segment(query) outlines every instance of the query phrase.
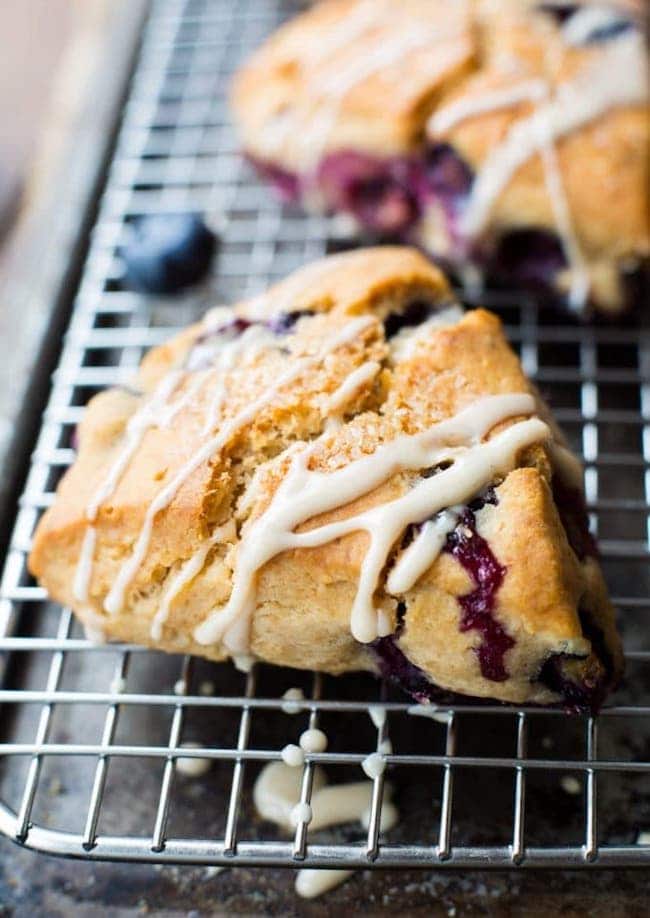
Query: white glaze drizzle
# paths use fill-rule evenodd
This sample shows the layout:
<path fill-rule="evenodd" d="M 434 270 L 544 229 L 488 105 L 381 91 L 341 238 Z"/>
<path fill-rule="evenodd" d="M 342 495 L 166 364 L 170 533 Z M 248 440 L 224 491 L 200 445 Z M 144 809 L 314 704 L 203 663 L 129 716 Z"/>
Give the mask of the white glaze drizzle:
<path fill-rule="evenodd" d="M 203 437 L 209 435 L 217 424 L 220 418 L 226 394 L 226 385 L 227 373 L 240 363 L 242 356 L 246 356 L 249 362 L 262 351 L 273 345 L 277 345 L 277 340 L 270 330 L 261 325 L 252 325 L 244 331 L 241 335 L 215 351 L 213 359 L 219 373 L 211 400 L 209 404 L 202 432 Z"/>
<path fill-rule="evenodd" d="M 402 61 L 410 52 L 439 43 L 444 39 L 450 40 L 457 33 L 428 28 L 421 24 L 419 28 L 397 28 L 392 36 L 380 35 L 380 43 L 373 43 L 364 53 L 360 53 L 347 64 L 343 64 L 329 81 L 323 79 L 322 74 L 317 72 L 316 77 L 320 82 L 314 85 L 316 96 L 316 109 L 309 123 L 296 137 L 304 153 L 308 154 L 313 164 L 320 158 L 337 119 L 340 108 L 347 94 L 355 87 L 371 76 Z M 295 128 L 294 118 L 289 117 L 278 123 L 275 131 L 275 143 L 282 143 Z M 448 59 L 439 53 L 435 63 L 442 72 L 449 64 Z"/>
<path fill-rule="evenodd" d="M 436 134 L 445 133 L 464 121 L 472 118 L 478 115 L 505 108 L 509 108 L 524 102 L 544 98 L 548 92 L 545 82 L 541 79 L 531 79 L 502 88 L 485 91 L 479 95 L 467 98 L 461 97 L 440 108 L 429 120 L 429 129 Z"/>
<path fill-rule="evenodd" d="M 328 398 L 324 407 L 324 414 L 329 416 L 341 413 L 358 392 L 377 376 L 381 369 L 381 365 L 375 361 L 367 361 L 359 366 L 347 376 L 343 382 Z"/>
<path fill-rule="evenodd" d="M 173 403 L 168 403 L 169 398 L 178 387 L 185 374 L 183 370 L 174 369 L 161 379 L 151 396 L 133 415 L 127 424 L 125 441 L 102 483 L 86 507 L 87 526 L 73 584 L 73 596 L 80 601 L 87 601 L 92 571 L 94 550 L 96 541 L 96 530 L 92 526 L 103 503 L 112 496 L 148 429 L 168 427 L 179 412 L 195 401 L 198 394 L 216 369 L 218 373 L 214 395 L 208 410 L 204 432 L 208 433 L 214 424 L 224 396 L 224 373 L 231 369 L 244 350 L 255 353 L 269 344 L 273 337 L 269 331 L 253 325 L 238 338 L 201 346 L 201 360 L 209 359 L 212 365 L 206 369 L 193 368 L 190 361 L 186 368 L 195 374 L 186 389 Z M 225 327 L 235 314 L 230 309 L 220 308 L 218 312 L 213 310 L 205 318 L 202 325 L 205 332 L 214 332 Z"/>
<path fill-rule="evenodd" d="M 393 828 L 397 823 L 399 819 L 399 813 L 396 807 L 390 799 L 392 792 L 392 786 L 387 782 L 383 785 L 387 792 L 383 800 L 379 826 L 381 832 L 386 832 Z M 370 822 L 372 807 L 368 806 L 360 816 L 360 822 L 363 829 L 368 830 Z M 390 743 L 387 740 L 383 742 Z M 392 748 L 388 751 L 392 752 Z"/>
<path fill-rule="evenodd" d="M 309 64 L 331 57 L 333 53 L 348 45 L 366 31 L 376 22 L 377 0 L 362 0 L 351 12 L 341 19 L 337 17 L 334 25 L 319 34 L 318 43 L 309 45 Z"/>
<path fill-rule="evenodd" d="M 378 729 L 384 726 L 386 719 L 386 709 L 380 705 L 369 705 L 368 712 L 374 726 Z"/>
<path fill-rule="evenodd" d="M 560 779 L 560 786 L 564 792 L 570 795 L 578 795 L 582 793 L 583 789 L 583 784 L 579 779 L 572 775 L 563 775 Z"/>
<path fill-rule="evenodd" d="M 386 591 L 393 595 L 400 595 L 410 590 L 424 573 L 429 569 L 443 549 L 447 535 L 456 527 L 461 508 L 451 508 L 437 515 L 434 520 L 428 520 L 421 528 L 418 534 L 406 549 L 399 556 L 386 581 Z"/>
<path fill-rule="evenodd" d="M 123 563 L 104 602 L 104 609 L 110 614 L 117 614 L 123 606 L 125 592 L 145 557 L 149 546 L 156 516 L 170 504 L 184 483 L 200 466 L 220 451 L 243 426 L 254 421 L 258 414 L 276 398 L 283 388 L 296 380 L 308 370 L 338 348 L 351 343 L 362 331 L 377 323 L 377 319 L 369 314 L 349 320 L 343 328 L 331 335 L 314 355 L 301 357 L 263 394 L 249 404 L 232 418 L 224 421 L 218 432 L 202 445 L 179 470 L 148 506 L 143 522 L 128 559 Z M 247 647 L 239 649 L 247 653 Z"/>
<path fill-rule="evenodd" d="M 284 763 L 290 767 L 299 767 L 303 765 L 305 761 L 305 756 L 304 751 L 300 746 L 293 744 L 288 744 L 281 750 L 281 756 Z"/>
<path fill-rule="evenodd" d="M 232 661 L 236 669 L 240 672 L 246 674 L 250 673 L 256 661 L 256 657 L 250 654 L 245 653 L 237 654 L 236 653 L 232 655 Z"/>
<path fill-rule="evenodd" d="M 165 376 L 156 387 L 150 398 L 132 415 L 127 424 L 125 442 L 109 469 L 103 481 L 86 506 L 85 515 L 88 525 L 84 534 L 80 556 L 75 573 L 73 584 L 73 595 L 79 602 L 87 601 L 92 574 L 94 549 L 96 541 L 96 532 L 93 526 L 101 506 L 114 492 L 134 454 L 140 445 L 145 434 L 150 428 L 158 426 L 161 415 L 169 397 L 178 385 L 183 375 L 181 371 L 175 370 Z"/>
<path fill-rule="evenodd" d="M 358 782 L 351 782 L 343 784 L 326 786 L 319 790 L 312 798 L 312 805 L 314 816 L 311 826 L 311 830 L 362 820 L 370 809 L 372 800 L 372 782 L 363 780 Z M 391 788 L 385 784 L 387 791 L 386 797 L 390 797 Z"/>
<path fill-rule="evenodd" d="M 342 48 L 353 42 L 369 28 L 376 20 L 376 0 L 366 0 L 358 5 L 342 19 L 338 17 L 331 27 L 320 32 L 317 44 L 311 43 L 307 46 L 301 45 L 300 53 L 307 51 L 307 59 L 310 67 L 333 55 Z M 295 132 L 295 114 L 292 109 L 284 106 L 274 111 L 270 120 L 265 124 L 266 142 L 271 144 L 278 150 L 291 132 Z"/>
<path fill-rule="evenodd" d="M 333 826 L 362 820 L 366 818 L 372 802 L 373 783 L 368 780 L 328 786 L 324 771 L 316 765 L 313 774 L 310 829 L 314 831 Z M 300 800 L 302 784 L 302 771 L 281 761 L 274 761 L 264 766 L 254 785 L 253 797 L 256 810 L 262 818 L 274 822 L 282 828 L 292 830 L 295 826 L 291 816 Z M 386 793 L 381 810 L 389 807 L 392 788 L 387 782 L 384 786 Z M 393 824 L 394 813 L 388 811 L 389 821 Z M 382 830 L 387 827 L 382 817 Z"/>
<path fill-rule="evenodd" d="M 212 761 L 209 757 L 195 756 L 180 756 L 175 759 L 176 772 L 188 777 L 200 777 L 206 774 L 212 766 Z M 201 748 L 200 744 L 195 742 L 186 742 L 182 744 L 182 748 L 189 749 L 197 749 Z"/>
<path fill-rule="evenodd" d="M 200 324 L 201 330 L 194 340 L 190 349 L 185 358 L 185 370 L 192 372 L 199 370 L 212 362 L 216 348 L 220 346 L 217 338 L 212 336 L 219 332 L 225 332 L 229 323 L 236 319 L 237 315 L 232 307 L 216 306 L 206 312 Z"/>
<path fill-rule="evenodd" d="M 361 765 L 364 772 L 369 779 L 374 780 L 381 776 L 385 770 L 386 764 L 384 756 L 379 752 L 375 752 L 370 754 L 362 761 Z"/>
<path fill-rule="evenodd" d="M 386 755 L 392 754 L 393 750 L 392 741 L 388 738 L 384 738 L 378 745 L 377 751 L 381 754 Z"/>
<path fill-rule="evenodd" d="M 160 381 L 152 395 L 132 416 L 127 423 L 125 442 L 120 452 L 112 464 L 103 483 L 98 489 L 86 508 L 86 516 L 89 522 L 93 523 L 101 506 L 114 492 L 131 459 L 141 443 L 146 431 L 159 425 L 161 413 L 166 405 L 169 397 L 177 387 L 183 376 L 182 370 L 173 370 Z"/>
<path fill-rule="evenodd" d="M 302 733 L 299 740 L 300 747 L 307 753 L 317 753 L 324 752 L 328 744 L 328 740 L 326 734 L 321 730 L 314 728 L 310 728 Z"/>
<path fill-rule="evenodd" d="M 569 204 L 565 191 L 551 126 L 548 107 L 542 106 L 532 115 L 532 125 L 539 136 L 539 148 L 543 165 L 546 187 L 548 191 L 555 221 L 570 270 L 570 282 L 568 304 L 574 310 L 581 311 L 587 302 L 590 286 L 590 278 L 574 227 Z"/>
<path fill-rule="evenodd" d="M 643 39 L 634 31 L 610 42 L 595 61 L 578 73 L 575 79 L 559 85 L 554 96 L 542 105 L 531 115 L 516 122 L 501 143 L 492 149 L 478 174 L 461 219 L 461 230 L 470 237 L 478 235 L 484 227 L 494 202 L 517 169 L 538 152 L 553 146 L 555 141 L 590 122 L 614 107 L 642 103 L 648 96 L 647 80 L 643 61 Z M 549 167 L 547 153 L 546 175 L 556 214 L 566 209 L 566 203 L 558 195 L 557 165 Z"/>
<path fill-rule="evenodd" d="M 291 715 L 298 714 L 302 709 L 301 705 L 297 702 L 303 701 L 305 697 L 301 688 L 293 687 L 286 690 L 282 696 L 283 700 L 281 708 L 284 713 Z"/>
<path fill-rule="evenodd" d="M 184 373 L 181 369 L 172 370 L 161 379 L 151 396 L 132 416 L 127 423 L 125 441 L 102 483 L 87 505 L 85 515 L 89 524 L 86 528 L 73 584 L 73 596 L 80 601 L 87 601 L 92 572 L 93 558 L 96 540 L 96 529 L 92 526 L 103 503 L 112 496 L 147 431 L 155 427 L 167 428 L 179 412 L 192 403 L 212 373 L 213 368 L 197 371 L 184 393 L 169 405 L 168 400 L 183 379 Z M 209 323 L 204 322 L 204 328 L 210 329 Z M 215 354 L 212 347 L 210 354 Z"/>
<path fill-rule="evenodd" d="M 343 869 L 329 869 L 303 868 L 298 871 L 295 883 L 295 892 L 303 898 L 315 898 L 340 885 L 353 875 L 355 871 Z"/>
<path fill-rule="evenodd" d="M 275 823 L 285 830 L 292 831 L 301 817 L 309 817 L 301 821 L 309 822 L 311 831 L 357 821 L 368 830 L 372 801 L 373 784 L 370 780 L 331 786 L 327 785 L 324 771 L 318 766 L 314 769 L 313 776 L 311 806 L 300 806 L 300 800 L 303 776 L 301 769 L 281 762 L 272 762 L 263 767 L 255 783 L 253 795 L 255 807 L 261 817 Z M 298 872 L 296 880 L 296 892 L 303 897 L 312 898 L 334 887 L 349 877 L 354 871 L 331 871 L 303 869 Z M 399 817 L 398 812 L 391 800 L 392 787 L 386 782 L 381 808 L 380 831 L 385 832 L 394 827 Z"/>
<path fill-rule="evenodd" d="M 407 708 L 407 713 L 412 716 L 424 717 L 443 724 L 449 724 L 450 712 L 442 710 L 433 703 L 425 703 L 411 706 Z"/>
<path fill-rule="evenodd" d="M 157 641 L 161 640 L 163 625 L 167 620 L 173 602 L 182 591 L 202 570 L 209 552 L 213 546 L 222 542 L 235 540 L 236 534 L 236 528 L 234 520 L 229 520 L 226 524 L 216 529 L 209 538 L 205 539 L 197 550 L 188 560 L 183 563 L 177 573 L 173 576 L 162 597 L 159 606 L 151 623 L 150 633 L 153 640 Z"/>
<path fill-rule="evenodd" d="M 254 805 L 260 817 L 289 830 L 293 828 L 291 818 L 292 809 L 300 799 L 302 782 L 302 770 L 287 765 L 281 761 L 273 761 L 264 766 L 255 782 L 253 793 Z M 321 767 L 317 766 L 313 769 L 312 792 L 312 802 L 320 789 L 326 785 L 325 773 Z"/>
<path fill-rule="evenodd" d="M 562 34 L 565 42 L 570 45 L 577 46 L 585 44 L 589 39 L 592 33 L 615 24 L 623 19 L 622 10 L 615 10 L 606 6 L 590 5 L 582 8 L 573 13 L 562 27 Z"/>
<path fill-rule="evenodd" d="M 304 802 L 297 802 L 291 811 L 290 818 L 292 827 L 296 827 L 302 823 L 307 825 L 311 823 L 313 818 L 313 811 L 311 805 Z"/>
<path fill-rule="evenodd" d="M 154 426 L 162 428 L 169 427 L 173 419 L 184 409 L 195 402 L 198 394 L 210 377 L 212 373 L 212 367 L 196 371 L 185 391 L 175 401 L 168 405 L 163 405 L 159 421 Z"/>
<path fill-rule="evenodd" d="M 536 417 L 518 422 L 484 443 L 480 440 L 499 422 L 535 411 L 534 398 L 527 393 L 482 397 L 452 417 L 416 435 L 404 435 L 379 446 L 375 452 L 330 473 L 309 470 L 308 463 L 319 442 L 311 443 L 295 457 L 266 511 L 250 525 L 240 542 L 230 599 L 225 606 L 214 611 L 193 633 L 198 643 L 206 645 L 221 639 L 230 651 L 244 652 L 249 644 L 250 621 L 256 602 L 256 576 L 261 567 L 282 551 L 293 548 L 319 546 L 353 532 L 366 531 L 371 540 L 362 563 L 357 590 L 351 612 L 351 631 L 356 640 L 366 643 L 391 632 L 392 624 L 382 609 L 375 608 L 373 597 L 391 550 L 409 525 L 422 522 L 449 505 L 464 504 L 497 476 L 509 472 L 520 449 L 549 437 L 549 428 Z M 432 469 L 444 462 L 453 464 L 431 477 L 422 479 L 401 497 L 338 522 L 322 525 L 298 534 L 294 531 L 300 524 L 368 494 L 399 471 Z"/>
<path fill-rule="evenodd" d="M 87 525 L 84 533 L 80 555 L 75 571 L 73 583 L 73 594 L 74 598 L 82 602 L 87 601 L 88 597 L 97 534 L 96 529 L 93 525 Z"/>

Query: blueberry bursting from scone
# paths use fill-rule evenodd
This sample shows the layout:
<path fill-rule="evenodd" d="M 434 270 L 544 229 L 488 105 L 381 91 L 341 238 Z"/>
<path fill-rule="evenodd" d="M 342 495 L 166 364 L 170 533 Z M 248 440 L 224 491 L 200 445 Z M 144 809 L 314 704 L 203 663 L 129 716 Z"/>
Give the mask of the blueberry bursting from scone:
<path fill-rule="evenodd" d="M 474 288 L 485 278 L 495 284 L 530 288 L 583 314 L 591 307 L 616 314 L 632 302 L 638 279 L 647 275 L 650 240 L 648 193 L 649 124 L 647 58 L 639 4 L 617 2 L 543 3 L 532 0 L 478 0 L 450 3 L 440 0 L 325 0 L 279 29 L 237 74 L 231 97 L 245 153 L 282 196 L 309 209 L 347 215 L 352 230 L 417 243 Z"/>
<path fill-rule="evenodd" d="M 615 619 L 588 529 L 578 465 L 503 336 L 499 320 L 482 309 L 463 315 L 441 273 L 413 249 L 384 247 L 334 256 L 304 268 L 267 292 L 232 308 L 221 307 L 145 358 L 133 387 L 112 389 L 91 400 L 80 426 L 77 458 L 38 527 L 29 565 L 52 597 L 72 607 L 92 635 L 245 664 L 253 660 L 336 673 L 366 669 L 392 679 L 419 702 L 455 694 L 514 703 L 563 705 L 570 710 L 595 710 L 620 677 L 622 657 Z"/>

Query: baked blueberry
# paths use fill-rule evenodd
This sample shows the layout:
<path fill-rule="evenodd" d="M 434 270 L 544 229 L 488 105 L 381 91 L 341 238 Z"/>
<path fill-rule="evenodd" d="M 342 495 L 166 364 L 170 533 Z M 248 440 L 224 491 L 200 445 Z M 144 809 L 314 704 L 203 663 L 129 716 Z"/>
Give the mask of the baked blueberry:
<path fill-rule="evenodd" d="M 313 311 L 309 310 L 298 310 L 290 312 L 283 311 L 272 317 L 265 323 L 267 327 L 274 335 L 286 335 L 292 330 L 299 319 L 305 316 L 313 315 Z"/>
<path fill-rule="evenodd" d="M 402 328 L 413 327 L 419 325 L 428 319 L 434 310 L 434 308 L 432 304 L 423 300 L 416 300 L 409 304 L 400 312 L 390 312 L 384 321 L 385 335 L 387 339 L 394 337 Z"/>
<path fill-rule="evenodd" d="M 364 154 L 348 151 L 330 155 L 323 160 L 318 171 L 317 184 L 328 208 L 350 212 L 362 226 L 381 234 L 399 234 L 405 232 L 418 216 L 417 200 L 409 187 L 409 164 L 400 160 L 383 160 Z"/>
<path fill-rule="evenodd" d="M 462 516 L 459 526 L 448 535 L 445 550 L 452 554 L 470 576 L 475 586 L 473 590 L 459 597 L 458 601 L 463 611 L 459 626 L 461 632 L 475 630 L 481 634 L 482 639 L 476 651 L 483 676 L 491 681 L 502 682 L 509 678 L 504 659 L 505 655 L 516 643 L 494 616 L 497 593 L 503 581 L 506 571 L 494 555 L 488 543 L 476 530 L 476 520 L 474 512 L 468 508 Z"/>
<path fill-rule="evenodd" d="M 421 669 L 408 660 L 397 644 L 395 636 L 390 635 L 373 642 L 373 649 L 381 676 L 397 685 L 415 700 L 421 703 L 425 703 L 432 700 L 440 692 Z"/>
<path fill-rule="evenodd" d="M 459 201 L 466 196 L 471 187 L 473 179 L 472 171 L 468 165 L 450 144 L 437 144 L 430 148 L 426 153 L 423 160 L 422 170 L 425 192 L 433 196 L 448 206 L 457 206 Z"/>

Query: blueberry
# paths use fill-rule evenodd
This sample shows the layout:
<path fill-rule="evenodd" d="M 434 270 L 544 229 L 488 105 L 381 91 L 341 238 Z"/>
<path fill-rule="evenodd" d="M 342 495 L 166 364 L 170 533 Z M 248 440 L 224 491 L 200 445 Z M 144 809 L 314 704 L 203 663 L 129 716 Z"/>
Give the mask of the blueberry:
<path fill-rule="evenodd" d="M 200 215 L 193 213 L 143 216 L 133 224 L 131 236 L 122 253 L 125 265 L 125 280 L 129 287 L 143 292 L 161 294 L 174 293 L 200 281 L 207 273 L 216 248 L 216 237 L 205 224 Z"/>
<path fill-rule="evenodd" d="M 466 196 L 471 188 L 474 176 L 470 167 L 451 145 L 443 143 L 434 145 L 426 153 L 423 166 L 423 179 L 429 190 L 442 201 L 451 203 Z"/>
<path fill-rule="evenodd" d="M 417 201 L 408 186 L 409 170 L 407 163 L 400 157 L 382 160 L 366 154 L 349 151 L 340 151 L 328 155 L 321 162 L 318 169 L 318 185 L 328 205 L 333 208 L 347 211 L 354 215 L 361 224 L 373 232 L 384 234 L 399 234 L 405 232 L 418 217 Z"/>
<path fill-rule="evenodd" d="M 423 300 L 415 300 L 407 305 L 401 312 L 392 312 L 388 314 L 384 321 L 385 335 L 388 340 L 398 333 L 402 328 L 409 327 L 413 327 L 419 325 L 428 319 L 434 310 L 433 304 Z"/>
<path fill-rule="evenodd" d="M 314 315 L 312 310 L 305 309 L 292 312 L 281 312 L 267 321 L 266 325 L 271 332 L 276 335 L 283 335 L 287 334 L 292 330 L 296 323 L 301 317 Z"/>

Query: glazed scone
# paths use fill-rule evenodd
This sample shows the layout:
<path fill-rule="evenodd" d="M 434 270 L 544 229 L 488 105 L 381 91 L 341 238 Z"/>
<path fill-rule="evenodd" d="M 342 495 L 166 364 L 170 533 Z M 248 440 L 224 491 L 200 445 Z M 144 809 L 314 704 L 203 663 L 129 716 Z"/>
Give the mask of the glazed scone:
<path fill-rule="evenodd" d="M 561 703 L 574 708 L 596 708 L 621 672 L 621 653 L 613 613 L 586 523 L 579 468 L 504 338 L 498 318 L 484 311 L 461 312 L 442 274 L 414 249 L 383 247 L 333 256 L 305 267 L 264 294 L 234 307 L 211 310 L 202 322 L 145 356 L 134 389 L 110 389 L 91 400 L 80 426 L 78 455 L 38 527 L 29 566 L 53 598 L 70 606 L 89 628 L 109 638 L 222 660 L 232 656 L 336 673 L 365 668 L 393 678 L 420 701 L 448 692 L 518 703 Z"/>
<path fill-rule="evenodd" d="M 640 2 L 548 3 L 524 0 L 324 0 L 279 29 L 239 71 L 232 86 L 232 106 L 245 152 L 283 194 L 311 209 L 348 214 L 358 228 L 415 242 L 466 278 L 486 274 L 490 280 L 541 289 L 583 314 L 591 305 L 608 312 L 622 311 L 631 299 L 632 279 L 642 276 L 650 255 L 648 65 Z"/>

